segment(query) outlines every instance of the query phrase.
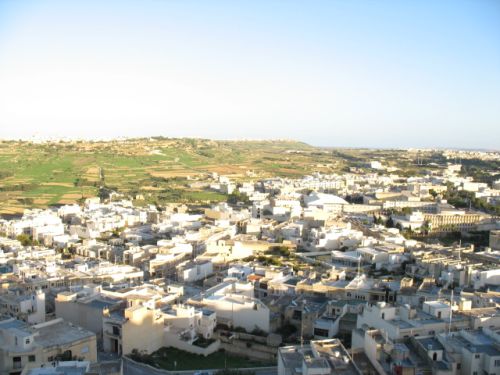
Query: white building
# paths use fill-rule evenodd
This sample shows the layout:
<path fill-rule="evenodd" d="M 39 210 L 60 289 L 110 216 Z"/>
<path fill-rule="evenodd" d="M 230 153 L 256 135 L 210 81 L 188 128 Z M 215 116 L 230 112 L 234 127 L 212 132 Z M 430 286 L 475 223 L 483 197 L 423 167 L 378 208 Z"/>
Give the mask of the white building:
<path fill-rule="evenodd" d="M 207 260 L 205 261 L 188 261 L 177 266 L 177 273 L 179 281 L 188 282 L 190 283 L 205 279 L 213 274 L 213 263 Z"/>
<path fill-rule="evenodd" d="M 279 348 L 277 361 L 278 369 L 278 375 L 334 375 L 338 374 L 347 375 L 361 375 L 362 373 L 357 367 L 349 353 L 338 339 L 330 339 L 326 340 L 312 340 L 309 345 L 299 346 L 287 346 Z"/>
<path fill-rule="evenodd" d="M 226 324 L 233 327 L 243 327 L 248 332 L 252 332 L 255 328 L 269 333 L 270 327 L 270 309 L 258 299 L 253 297 L 254 293 L 254 286 L 250 283 L 245 283 L 230 281 L 226 281 L 206 291 L 200 302 L 205 307 L 216 312 L 218 322 Z"/>
<path fill-rule="evenodd" d="M 13 317 L 31 324 L 36 324 L 45 322 L 45 293 L 40 290 L 37 290 L 32 293 L 22 294 L 14 292 L 10 292 L 0 295 L 0 313 Z"/>

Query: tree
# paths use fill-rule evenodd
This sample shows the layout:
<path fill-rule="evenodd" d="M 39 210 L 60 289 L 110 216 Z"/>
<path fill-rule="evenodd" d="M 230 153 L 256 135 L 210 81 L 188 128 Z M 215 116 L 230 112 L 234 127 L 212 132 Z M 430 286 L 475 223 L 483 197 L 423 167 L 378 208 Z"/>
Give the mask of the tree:
<path fill-rule="evenodd" d="M 29 246 L 33 245 L 33 241 L 31 237 L 28 235 L 23 233 L 23 234 L 18 235 L 16 238 L 21 244 L 23 246 Z"/>
<path fill-rule="evenodd" d="M 387 221 L 385 225 L 386 225 L 387 228 L 393 228 L 394 226 L 394 222 L 392 218 L 392 216 L 390 216 Z"/>
<path fill-rule="evenodd" d="M 421 232 L 426 235 L 429 233 L 430 229 L 430 224 L 428 220 L 425 220 L 421 227 Z"/>
<path fill-rule="evenodd" d="M 408 215 L 412 213 L 412 209 L 409 207 L 403 207 L 402 210 L 403 214 Z"/>
<path fill-rule="evenodd" d="M 237 190 L 234 191 L 228 195 L 227 202 L 231 204 L 237 204 L 238 202 L 242 202 L 247 205 L 251 203 L 250 202 L 249 198 L 245 193 L 241 193 Z"/>

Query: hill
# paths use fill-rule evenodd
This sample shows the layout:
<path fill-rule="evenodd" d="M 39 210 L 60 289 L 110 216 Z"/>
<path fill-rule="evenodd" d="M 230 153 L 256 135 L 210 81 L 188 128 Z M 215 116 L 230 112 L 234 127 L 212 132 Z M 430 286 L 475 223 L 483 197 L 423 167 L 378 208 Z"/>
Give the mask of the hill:
<path fill-rule="evenodd" d="M 357 173 L 388 173 L 368 168 L 369 161 L 377 160 L 401 176 L 425 175 L 446 167 L 447 163 L 455 161 L 447 158 L 443 150 L 424 150 L 319 148 L 300 142 L 286 140 L 264 141 L 219 141 L 203 139 L 177 139 L 157 137 L 149 138 L 103 141 L 66 141 L 38 143 L 22 141 L 0 141 L 0 215 L 18 215 L 26 208 L 75 203 L 86 197 L 98 195 L 101 187 L 144 198 L 135 201 L 136 204 L 179 202 L 207 204 L 216 201 L 227 200 L 226 196 L 210 189 L 209 185 L 216 174 L 229 176 L 236 182 L 279 176 L 288 177 L 298 177 L 315 172 L 334 173 L 353 171 Z M 498 159 L 482 160 L 475 157 L 463 161 L 462 175 L 471 175 L 475 180 L 490 183 L 500 178 Z"/>
<path fill-rule="evenodd" d="M 161 200 L 194 201 L 222 200 L 226 198 L 202 187 L 201 182 L 214 173 L 230 176 L 236 180 L 244 180 L 250 177 L 283 176 L 299 176 L 313 171 L 334 172 L 339 166 L 332 160 L 331 152 L 318 149 L 301 142 L 287 141 L 218 141 L 199 139 L 155 138 L 94 142 L 88 141 L 79 141 L 39 143 L 16 141 L 4 141 L 0 143 L 0 214 L 19 214 L 25 207 L 45 207 L 49 205 L 73 203 L 84 197 L 97 195 L 100 185 L 126 193 L 141 194 L 147 197 L 147 201 Z"/>

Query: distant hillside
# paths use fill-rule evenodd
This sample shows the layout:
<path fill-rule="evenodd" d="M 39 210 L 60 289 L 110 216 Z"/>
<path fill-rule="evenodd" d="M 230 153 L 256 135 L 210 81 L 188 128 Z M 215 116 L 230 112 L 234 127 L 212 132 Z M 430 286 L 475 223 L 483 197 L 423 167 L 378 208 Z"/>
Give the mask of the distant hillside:
<path fill-rule="evenodd" d="M 425 151 L 317 148 L 304 143 L 287 140 L 273 140 L 218 141 L 203 139 L 176 139 L 156 137 L 150 138 L 109 141 L 81 141 L 38 143 L 15 141 L 0 141 L 0 214 L 20 214 L 24 208 L 74 203 L 85 197 L 97 195 L 101 187 L 144 198 L 135 202 L 139 204 L 175 202 L 197 202 L 205 204 L 215 201 L 226 200 L 226 196 L 209 189 L 209 184 L 215 182 L 212 178 L 215 174 L 229 176 L 237 182 L 274 176 L 298 177 L 315 172 L 330 173 L 353 171 L 360 173 L 384 173 L 367 167 L 370 160 L 377 160 L 402 176 L 421 175 L 443 167 L 448 161 L 441 151 L 431 150 Z M 498 178 L 499 161 L 464 160 L 464 172 L 481 181 L 490 182 Z"/>
<path fill-rule="evenodd" d="M 325 152 L 301 142 L 288 141 L 219 141 L 199 139 L 173 139 L 157 137 L 151 138 L 96 142 L 82 141 L 39 143 L 8 141 L 0 142 L 0 213 L 11 214 L 19 213 L 26 207 L 43 207 L 54 204 L 74 203 L 83 197 L 96 195 L 101 185 L 127 193 L 141 193 L 148 197 L 164 196 L 163 202 L 168 199 L 184 201 L 204 201 L 226 199 L 216 193 L 192 187 L 194 180 L 204 180 L 213 173 L 232 176 L 236 180 L 243 180 L 251 177 L 280 176 L 299 176 L 317 170 L 327 172 L 336 170 L 329 152 Z M 322 167 L 317 163 L 325 163 Z"/>

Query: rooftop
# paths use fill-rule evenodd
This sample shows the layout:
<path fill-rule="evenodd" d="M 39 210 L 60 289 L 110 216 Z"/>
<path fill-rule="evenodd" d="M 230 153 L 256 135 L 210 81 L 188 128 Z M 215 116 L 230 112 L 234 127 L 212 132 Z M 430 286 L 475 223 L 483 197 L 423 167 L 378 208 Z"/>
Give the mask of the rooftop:
<path fill-rule="evenodd" d="M 48 322 L 36 325 L 30 328 L 33 333 L 37 333 L 36 342 L 44 347 L 51 347 L 61 345 L 69 344 L 79 340 L 95 337 L 95 333 L 69 323 L 61 319 L 56 319 Z"/>
<path fill-rule="evenodd" d="M 59 362 L 47 363 L 43 365 L 43 367 L 32 369 L 27 371 L 26 375 L 82 375 L 86 374 L 89 369 L 89 362 L 66 361 L 68 362 Z"/>

